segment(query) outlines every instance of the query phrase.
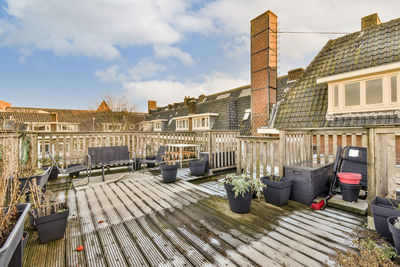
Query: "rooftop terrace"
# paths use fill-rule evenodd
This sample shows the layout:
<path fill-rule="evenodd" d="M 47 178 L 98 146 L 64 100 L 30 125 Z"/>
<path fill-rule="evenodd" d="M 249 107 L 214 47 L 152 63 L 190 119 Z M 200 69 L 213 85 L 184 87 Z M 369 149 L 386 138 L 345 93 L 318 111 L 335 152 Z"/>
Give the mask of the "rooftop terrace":
<path fill-rule="evenodd" d="M 69 191 L 67 201 L 70 208 L 70 215 L 65 239 L 39 246 L 37 232 L 31 231 L 24 257 L 24 266 L 212 266 L 320 266 L 325 263 L 332 264 L 328 256 L 335 254 L 335 249 L 344 250 L 352 246 L 350 233 L 363 227 L 366 218 L 330 208 L 320 211 L 313 211 L 306 206 L 292 201 L 282 208 L 267 204 L 262 200 L 254 200 L 250 214 L 239 215 L 230 211 L 224 192 L 217 182 L 211 181 L 197 185 L 181 179 L 173 184 L 164 184 L 158 176 L 147 173 L 137 172 L 133 174 L 124 174 L 119 180 L 109 181 L 78 187 Z M 80 245 L 84 246 L 83 252 L 75 250 Z M 57 196 L 63 198 L 63 193 L 59 192 Z"/>

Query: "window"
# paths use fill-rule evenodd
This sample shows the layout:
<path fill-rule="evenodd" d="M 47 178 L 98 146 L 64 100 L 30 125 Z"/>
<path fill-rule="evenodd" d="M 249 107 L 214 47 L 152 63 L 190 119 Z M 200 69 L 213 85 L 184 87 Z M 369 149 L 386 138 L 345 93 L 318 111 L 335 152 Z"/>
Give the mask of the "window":
<path fill-rule="evenodd" d="M 161 122 L 159 121 L 155 122 L 154 123 L 154 130 L 161 130 Z"/>
<path fill-rule="evenodd" d="M 397 102 L 397 76 L 393 76 L 390 78 L 391 88 L 391 102 Z"/>
<path fill-rule="evenodd" d="M 334 87 L 334 107 L 338 107 L 339 97 L 339 87 L 340 86 L 336 85 Z"/>
<path fill-rule="evenodd" d="M 247 120 L 248 119 L 251 112 L 251 109 L 246 109 L 245 112 L 243 119 L 243 120 Z"/>
<path fill-rule="evenodd" d="M 365 82 L 366 98 L 366 104 L 375 104 L 382 103 L 383 101 L 382 78 L 378 79 L 376 79 L 367 81 Z"/>
<path fill-rule="evenodd" d="M 206 117 L 201 117 L 193 118 L 193 129 L 196 130 L 207 130 L 209 129 L 210 121 L 210 117 L 208 116 Z"/>
<path fill-rule="evenodd" d="M 345 106 L 353 106 L 360 105 L 360 83 L 358 82 L 354 83 L 345 84 Z"/>
<path fill-rule="evenodd" d="M 176 129 L 179 130 L 189 130 L 189 126 L 188 119 L 179 119 L 181 120 L 176 120 Z"/>

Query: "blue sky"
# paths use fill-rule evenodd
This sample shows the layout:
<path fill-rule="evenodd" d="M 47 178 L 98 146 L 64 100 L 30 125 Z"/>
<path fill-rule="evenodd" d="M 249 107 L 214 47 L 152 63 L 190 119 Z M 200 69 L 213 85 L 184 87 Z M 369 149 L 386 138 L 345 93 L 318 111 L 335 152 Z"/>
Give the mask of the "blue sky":
<path fill-rule="evenodd" d="M 278 15 L 280 31 L 321 31 L 352 32 L 360 30 L 360 18 L 377 11 L 382 22 L 397 18 L 400 10 L 400 0 L 375 1 L 371 0 L 335 1 L 313 0 L 308 1 L 230 0 L 201 1 L 197 0 L 102 0 L 69 1 L 43 0 L 0 0 L 0 99 L 9 102 L 14 106 L 61 108 L 92 108 L 105 95 L 123 96 L 140 111 L 146 111 L 147 100 L 156 100 L 159 105 L 182 101 L 184 96 L 197 96 L 203 93 L 209 94 L 249 84 L 249 31 L 251 19 L 269 9 Z M 339 35 L 279 34 L 279 75 L 285 75 L 289 69 L 306 66 L 329 39 L 335 38 Z"/>

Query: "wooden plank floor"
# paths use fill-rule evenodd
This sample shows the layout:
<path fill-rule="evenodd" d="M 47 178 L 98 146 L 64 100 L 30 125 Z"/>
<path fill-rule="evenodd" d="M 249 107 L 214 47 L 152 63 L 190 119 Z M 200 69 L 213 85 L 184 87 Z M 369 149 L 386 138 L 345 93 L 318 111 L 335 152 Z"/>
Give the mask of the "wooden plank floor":
<path fill-rule="evenodd" d="M 214 188 L 219 186 L 217 182 L 212 182 L 199 186 L 182 180 L 172 184 L 164 184 L 157 178 L 149 176 L 145 179 L 138 179 L 133 176 L 131 179 L 115 182 L 97 184 L 92 186 L 69 191 L 68 200 L 70 215 L 65 238 L 45 245 L 39 245 L 37 234 L 31 231 L 24 258 L 24 266 L 322 266 L 325 262 L 332 266 L 329 256 L 336 249 L 344 250 L 351 246 L 349 234 L 355 229 L 362 228 L 366 218 L 329 208 L 322 211 L 313 211 L 301 204 L 293 202 L 282 208 L 277 207 L 258 200 L 253 200 L 250 214 L 241 215 L 232 213 L 220 190 Z M 79 245 L 84 245 L 84 251 L 75 251 Z"/>
<path fill-rule="evenodd" d="M 210 175 L 198 176 L 191 176 L 189 168 L 180 168 L 178 169 L 177 178 L 178 180 L 191 181 L 202 179 L 209 177 L 210 177 Z M 162 179 L 161 172 L 159 167 L 155 167 L 155 168 L 146 169 L 149 171 L 156 177 Z"/>

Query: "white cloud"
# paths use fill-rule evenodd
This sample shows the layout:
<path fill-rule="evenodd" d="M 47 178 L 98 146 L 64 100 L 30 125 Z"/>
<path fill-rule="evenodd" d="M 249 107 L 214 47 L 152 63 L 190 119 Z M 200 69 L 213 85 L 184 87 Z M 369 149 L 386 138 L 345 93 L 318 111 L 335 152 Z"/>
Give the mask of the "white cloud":
<path fill-rule="evenodd" d="M 98 77 L 99 77 L 102 82 L 124 82 L 126 79 L 126 75 L 123 74 L 119 72 L 119 66 L 115 65 L 111 65 L 111 66 L 104 70 L 98 70 L 93 73 Z"/>
<path fill-rule="evenodd" d="M 143 79 L 154 77 L 156 74 L 167 69 L 162 65 L 157 63 L 147 58 L 146 58 L 139 61 L 138 64 L 131 68 L 127 71 L 129 75 L 130 78 L 135 81 L 140 81 Z"/>
<path fill-rule="evenodd" d="M 248 80 L 240 77 L 233 77 L 227 73 L 215 72 L 209 75 L 205 75 L 201 77 L 200 81 L 187 80 L 183 82 L 180 82 L 172 80 L 155 80 L 138 82 L 136 81 L 127 82 L 123 84 L 123 88 L 129 98 L 137 103 L 143 103 L 144 100 L 156 100 L 159 106 L 166 105 L 170 103 L 183 101 L 184 96 L 192 96 L 196 97 L 202 94 L 211 94 L 241 86 L 248 84 Z"/>
<path fill-rule="evenodd" d="M 165 58 L 174 57 L 179 59 L 183 64 L 187 65 L 191 65 L 193 64 L 193 60 L 190 54 L 187 53 L 178 48 L 170 46 L 162 46 L 156 45 L 154 48 L 155 53 L 157 57 L 161 58 Z"/>

